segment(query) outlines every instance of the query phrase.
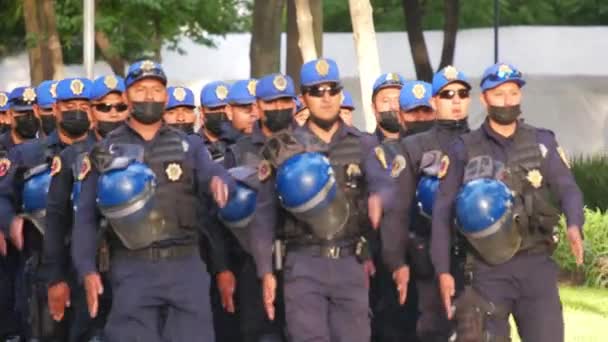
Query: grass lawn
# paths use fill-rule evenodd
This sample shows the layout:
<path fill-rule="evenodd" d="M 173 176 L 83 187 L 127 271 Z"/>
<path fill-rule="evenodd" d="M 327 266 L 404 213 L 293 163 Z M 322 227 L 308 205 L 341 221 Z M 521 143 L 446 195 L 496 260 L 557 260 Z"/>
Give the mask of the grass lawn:
<path fill-rule="evenodd" d="M 564 309 L 565 323 L 565 342 L 608 342 L 608 289 L 574 288 L 575 287 L 562 286 L 560 289 L 560 294 Z M 520 341 L 517 332 L 513 333 L 513 341 Z M 515 325 L 512 320 L 513 331 L 516 331 Z"/>

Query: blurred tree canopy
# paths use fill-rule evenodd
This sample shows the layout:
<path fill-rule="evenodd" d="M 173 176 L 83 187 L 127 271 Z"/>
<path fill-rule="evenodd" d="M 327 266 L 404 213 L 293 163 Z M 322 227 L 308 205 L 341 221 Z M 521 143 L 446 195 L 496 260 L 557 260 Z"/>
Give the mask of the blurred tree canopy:
<path fill-rule="evenodd" d="M 608 25 L 608 1 L 602 0 L 499 0 L 500 8 L 500 26 L 525 25 Z M 402 0 L 371 0 L 374 11 L 374 23 L 377 32 L 396 31 L 403 31 L 405 27 L 405 19 L 402 7 Z M 494 14 L 494 0 L 461 0 L 460 8 L 459 29 L 493 26 Z M 343 0 L 324 0 L 324 32 L 352 32 L 352 28 L 348 8 L 348 2 Z M 443 12 L 444 0 L 419 0 L 423 14 L 423 29 L 428 30 L 440 30 L 443 26 Z"/>

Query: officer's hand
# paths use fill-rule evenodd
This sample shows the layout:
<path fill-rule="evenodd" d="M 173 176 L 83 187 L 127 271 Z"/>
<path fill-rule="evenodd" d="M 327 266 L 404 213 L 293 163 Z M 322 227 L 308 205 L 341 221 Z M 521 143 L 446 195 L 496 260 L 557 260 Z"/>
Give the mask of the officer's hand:
<path fill-rule="evenodd" d="M 382 202 L 381 197 L 377 194 L 371 194 L 368 199 L 368 215 L 373 228 L 378 229 L 382 215 Z"/>
<path fill-rule="evenodd" d="M 235 307 L 233 297 L 236 281 L 234 275 L 231 271 L 227 270 L 221 272 L 217 274 L 216 278 L 221 297 L 222 306 L 227 312 L 231 313 L 235 313 Z"/>
<path fill-rule="evenodd" d="M 263 296 L 264 304 L 267 315 L 270 320 L 274 320 L 275 316 L 275 308 L 274 304 L 276 293 L 277 282 L 275 276 L 271 273 L 266 273 L 263 277 Z"/>
<path fill-rule="evenodd" d="M 5 256 L 7 255 L 7 246 L 5 237 L 3 232 L 0 231 L 0 255 Z"/>
<path fill-rule="evenodd" d="M 366 286 L 369 290 L 370 284 L 370 278 L 374 276 L 376 271 L 375 265 L 374 264 L 372 260 L 367 260 L 363 262 L 364 271 L 366 275 Z"/>
<path fill-rule="evenodd" d="M 10 225 L 10 237 L 12 242 L 16 247 L 18 250 L 22 250 L 23 246 L 23 229 L 24 219 L 20 216 L 15 216 L 12 221 Z"/>
<path fill-rule="evenodd" d="M 48 288 L 48 304 L 50 313 L 52 317 L 55 321 L 61 321 L 64 316 L 65 308 L 70 306 L 70 289 L 66 282 L 62 281 L 53 285 Z"/>
<path fill-rule="evenodd" d="M 447 317 L 451 320 L 453 315 L 452 308 L 452 298 L 455 294 L 455 286 L 454 279 L 451 274 L 447 273 L 440 273 L 438 279 L 439 277 L 439 282 L 440 292 L 442 300 Z"/>
<path fill-rule="evenodd" d="M 94 318 L 97 316 L 99 304 L 98 296 L 103 294 L 103 288 L 100 276 L 97 272 L 86 275 L 84 280 L 86 292 L 88 309 L 91 317 Z"/>
<path fill-rule="evenodd" d="M 211 178 L 210 186 L 210 190 L 213 195 L 215 201 L 221 209 L 226 205 L 228 200 L 229 190 L 227 185 L 223 181 L 219 176 L 215 176 Z"/>
<path fill-rule="evenodd" d="M 399 268 L 393 272 L 393 279 L 397 288 L 398 293 L 399 297 L 399 304 L 401 305 L 405 304 L 407 297 L 407 292 L 410 275 L 410 271 L 408 266 L 404 265 Z"/>
<path fill-rule="evenodd" d="M 584 260 L 584 252 L 583 241 L 581 233 L 580 228 L 576 226 L 570 226 L 567 230 L 567 234 L 570 244 L 571 251 L 576 261 L 576 265 L 582 265 Z"/>

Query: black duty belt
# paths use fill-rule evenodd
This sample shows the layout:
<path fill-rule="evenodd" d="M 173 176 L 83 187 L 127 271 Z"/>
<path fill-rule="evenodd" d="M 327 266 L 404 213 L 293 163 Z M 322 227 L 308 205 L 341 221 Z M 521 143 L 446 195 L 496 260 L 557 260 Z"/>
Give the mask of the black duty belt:
<path fill-rule="evenodd" d="M 303 252 L 316 257 L 323 257 L 331 259 L 339 259 L 344 257 L 355 256 L 357 253 L 357 243 L 349 243 L 351 244 L 339 245 L 291 245 L 293 246 L 288 245 L 287 250 L 288 254 L 290 251 L 297 252 Z"/>
<path fill-rule="evenodd" d="M 143 259 L 151 261 L 156 261 L 170 259 L 180 258 L 195 255 L 195 253 L 199 253 L 199 249 L 197 245 L 174 245 L 176 246 L 160 247 L 152 247 L 136 250 L 130 250 L 122 248 L 113 250 L 112 255 L 113 257 L 128 258 L 134 258 Z"/>

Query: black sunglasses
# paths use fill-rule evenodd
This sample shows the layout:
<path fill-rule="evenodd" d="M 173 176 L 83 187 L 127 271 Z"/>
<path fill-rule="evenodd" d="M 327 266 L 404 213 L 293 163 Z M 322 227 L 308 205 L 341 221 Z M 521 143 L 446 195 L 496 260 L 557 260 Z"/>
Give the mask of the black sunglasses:
<path fill-rule="evenodd" d="M 115 108 L 117 112 L 122 112 L 127 110 L 128 109 L 128 105 L 124 103 L 113 104 L 96 104 L 95 107 L 98 111 L 106 113 L 110 112 L 113 108 Z"/>
<path fill-rule="evenodd" d="M 326 92 L 328 92 L 330 96 L 335 96 L 341 92 L 343 88 L 341 85 L 334 85 L 330 86 L 316 86 L 308 87 L 303 91 L 313 97 L 323 97 Z"/>
<path fill-rule="evenodd" d="M 457 94 L 460 99 L 464 99 L 469 98 L 470 94 L 470 90 L 468 89 L 460 89 L 456 90 L 444 90 L 438 93 L 440 99 L 453 99 Z"/>

